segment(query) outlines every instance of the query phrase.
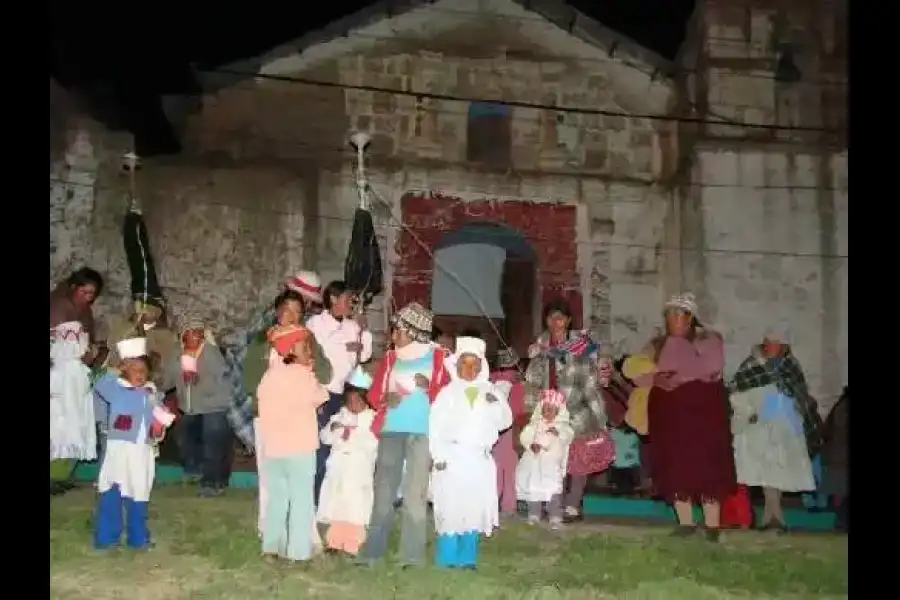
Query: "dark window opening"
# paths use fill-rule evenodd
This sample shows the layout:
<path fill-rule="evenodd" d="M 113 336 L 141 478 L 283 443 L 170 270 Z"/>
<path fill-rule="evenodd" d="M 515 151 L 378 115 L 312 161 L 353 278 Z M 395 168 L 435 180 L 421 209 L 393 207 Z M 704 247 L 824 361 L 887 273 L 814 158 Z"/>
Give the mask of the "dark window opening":
<path fill-rule="evenodd" d="M 482 102 L 471 102 L 468 111 L 467 136 L 467 160 L 498 168 L 508 168 L 511 164 L 511 108 L 501 104 Z"/>

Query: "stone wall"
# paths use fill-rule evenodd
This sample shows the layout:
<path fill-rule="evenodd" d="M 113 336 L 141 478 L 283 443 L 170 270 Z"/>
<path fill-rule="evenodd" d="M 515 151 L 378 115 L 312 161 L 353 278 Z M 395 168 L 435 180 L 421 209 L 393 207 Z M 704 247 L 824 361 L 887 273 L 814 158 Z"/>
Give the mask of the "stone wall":
<path fill-rule="evenodd" d="M 842 19 L 847 5 L 845 1 L 784 3 L 776 0 L 749 0 L 736 3 L 700 2 L 688 26 L 690 40 L 679 59 L 685 70 L 679 79 L 685 112 L 707 122 L 682 124 L 679 131 L 681 156 L 691 165 L 671 227 L 679 233 L 678 280 L 683 288 L 698 292 L 704 318 L 726 334 L 727 370 L 730 374 L 769 328 L 790 340 L 824 411 L 828 410 L 847 381 L 848 178 L 846 144 L 846 30 Z M 799 78 L 791 83 L 776 78 L 786 48 L 793 51 Z"/>
<path fill-rule="evenodd" d="M 726 340 L 727 373 L 732 373 L 747 354 L 751 345 L 759 342 L 767 329 L 781 335 L 791 344 L 807 375 L 812 392 L 821 400 L 823 410 L 828 410 L 848 378 L 848 155 L 783 153 L 748 150 L 741 152 L 712 149 L 699 150 L 694 168 L 695 193 L 684 221 L 686 239 L 694 246 L 683 254 L 685 288 L 697 291 L 702 309 L 701 318 L 722 331 Z"/>
<path fill-rule="evenodd" d="M 777 0 L 747 0 L 739 2 L 724 3 L 711 1 L 699 3 L 687 30 L 695 42 L 686 46 L 681 63 L 687 70 L 698 71 L 690 77 L 691 93 L 700 112 L 722 124 L 709 124 L 704 128 L 707 135 L 728 139 L 780 140 L 816 144 L 843 139 L 843 131 L 847 123 L 847 67 L 846 0 L 804 0 L 788 3 Z M 797 81 L 787 82 L 777 80 L 779 61 L 785 58 L 786 52 L 792 57 L 790 61 L 797 69 Z M 740 127 L 727 121 L 772 126 L 830 130 L 827 135 L 814 131 Z"/>

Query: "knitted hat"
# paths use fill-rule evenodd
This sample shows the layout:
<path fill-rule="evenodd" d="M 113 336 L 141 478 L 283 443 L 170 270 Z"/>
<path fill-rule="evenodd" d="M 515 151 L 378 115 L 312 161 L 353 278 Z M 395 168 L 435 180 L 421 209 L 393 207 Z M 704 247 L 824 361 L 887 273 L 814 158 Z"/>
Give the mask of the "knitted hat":
<path fill-rule="evenodd" d="M 431 340 L 433 313 L 416 302 L 412 302 L 401 309 L 394 315 L 392 320 L 395 327 L 408 333 L 413 340 L 421 343 L 425 343 Z"/>
<path fill-rule="evenodd" d="M 664 304 L 664 310 L 675 309 L 681 310 L 688 313 L 697 318 L 699 318 L 698 313 L 698 308 L 694 294 L 688 292 L 674 295 Z"/>
<path fill-rule="evenodd" d="M 499 350 L 497 354 L 497 368 L 503 369 L 508 368 L 513 368 L 518 366 L 520 360 L 518 355 L 514 349 L 508 346 L 507 348 Z"/>
<path fill-rule="evenodd" d="M 301 271 L 296 274 L 286 278 L 285 285 L 288 289 L 296 292 L 300 294 L 306 299 L 312 302 L 319 303 L 323 302 L 321 280 L 318 274 L 313 271 Z"/>

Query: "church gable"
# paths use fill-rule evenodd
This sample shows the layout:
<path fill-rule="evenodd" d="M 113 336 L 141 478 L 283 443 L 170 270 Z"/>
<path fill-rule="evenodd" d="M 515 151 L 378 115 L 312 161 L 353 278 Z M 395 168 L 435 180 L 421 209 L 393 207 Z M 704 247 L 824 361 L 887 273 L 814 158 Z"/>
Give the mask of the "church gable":
<path fill-rule="evenodd" d="M 668 61 L 557 0 L 536 0 L 527 3 L 514 0 L 440 0 L 436 3 L 415 0 L 406 3 L 407 10 L 398 11 L 396 4 L 382 3 L 338 21 L 264 57 L 260 75 L 292 77 L 314 74 L 334 74 L 336 70 L 346 72 L 347 66 L 379 57 L 406 57 L 412 61 L 424 58 L 457 62 L 472 60 L 476 71 L 490 63 L 493 70 L 522 72 L 511 79 L 533 83 L 526 72 L 543 68 L 559 71 L 550 83 L 563 84 L 562 80 L 567 74 L 572 79 L 594 77 L 594 83 L 609 86 L 617 97 L 616 106 L 630 112 L 659 114 L 666 111 L 672 90 L 666 74 L 670 66 Z M 522 100 L 510 90 L 494 89 L 490 100 Z M 433 86 L 422 88 L 408 81 L 404 91 L 434 92 Z M 571 98 L 575 103 L 565 105 L 581 108 L 579 98 Z M 528 104 L 543 104 L 538 100 L 528 99 Z M 354 85 L 369 85 L 359 81 Z"/>

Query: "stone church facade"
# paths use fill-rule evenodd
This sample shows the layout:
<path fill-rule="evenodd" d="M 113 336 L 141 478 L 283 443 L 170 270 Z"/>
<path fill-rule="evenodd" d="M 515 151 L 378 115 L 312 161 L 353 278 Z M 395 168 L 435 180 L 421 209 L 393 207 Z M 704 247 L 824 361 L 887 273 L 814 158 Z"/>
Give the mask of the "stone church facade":
<path fill-rule="evenodd" d="M 731 369 L 767 325 L 789 334 L 819 396 L 831 397 L 847 379 L 847 155 L 845 141 L 846 44 L 840 23 L 809 25 L 824 13 L 802 3 L 753 0 L 737 11 L 699 1 L 682 53 L 673 63 L 557 2 L 500 0 L 418 2 L 399 14 L 375 7 L 235 69 L 260 75 L 242 80 L 218 77 L 200 112 L 185 123 L 182 155 L 147 161 L 138 178 L 139 191 L 162 281 L 175 314 L 188 308 L 206 314 L 225 338 L 273 296 L 287 272 L 314 267 L 325 280 L 341 277 L 357 195 L 353 153 L 346 140 L 351 131 L 371 134 L 369 176 L 380 200 L 373 209 L 386 267 L 385 293 L 373 304 L 369 325 L 383 333 L 392 308 L 412 300 L 428 302 L 434 274 L 433 255 L 445 235 L 473 224 L 491 224 L 516 233 L 534 250 L 534 290 L 538 303 L 561 295 L 570 301 L 578 322 L 623 351 L 635 351 L 660 325 L 660 305 L 667 294 L 685 289 L 698 293 L 705 319 L 725 333 Z M 70 115 L 64 128 L 65 150 L 51 157 L 51 278 L 60 277 L 71 265 L 87 263 L 108 274 L 109 292 L 97 310 L 106 316 L 126 306 L 128 278 L 118 229 L 126 206 L 126 180 L 119 172 L 119 158 L 130 142 L 80 117 Z M 789 49 L 795 49 L 800 81 L 779 82 L 775 71 Z M 815 39 L 796 39 L 803 30 L 817 31 Z"/>

